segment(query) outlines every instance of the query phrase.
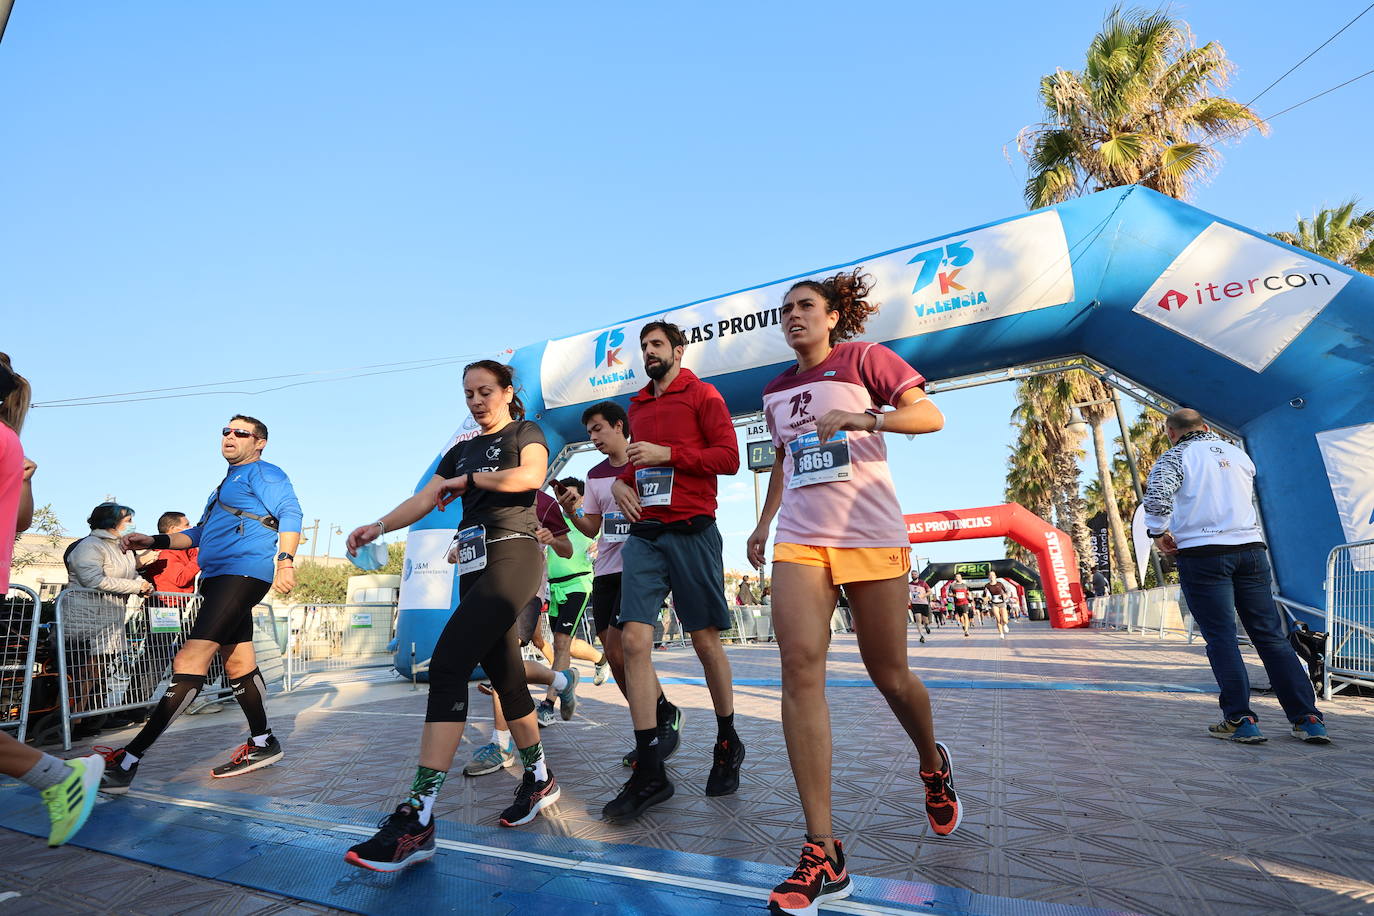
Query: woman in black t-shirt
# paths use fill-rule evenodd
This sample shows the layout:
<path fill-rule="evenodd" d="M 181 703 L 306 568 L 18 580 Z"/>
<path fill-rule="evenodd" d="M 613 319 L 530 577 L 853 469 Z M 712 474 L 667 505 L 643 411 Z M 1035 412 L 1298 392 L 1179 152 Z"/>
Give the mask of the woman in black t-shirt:
<path fill-rule="evenodd" d="M 441 459 L 433 477 L 421 490 L 375 522 L 355 529 L 348 537 L 349 554 L 383 534 L 413 524 L 433 509 L 461 499 L 462 517 L 447 559 L 459 565 L 460 602 L 436 643 L 429 670 L 430 686 L 419 764 L 411 792 L 372 839 L 351 848 L 345 858 L 351 864 L 379 871 L 394 872 L 435 854 L 433 806 L 461 739 L 468 709 L 468 679 L 480 662 L 500 700 L 526 771 L 513 803 L 500 815 L 504 827 L 527 823 L 559 797 L 560 791 L 543 758 L 537 723 L 514 628 L 517 613 L 538 592 L 543 545 L 552 538 L 538 523 L 534 509 L 536 493 L 546 478 L 549 454 L 545 438 L 538 425 L 525 420 L 510 366 L 487 360 L 467 365 L 463 379 L 466 403 L 481 432 L 477 437 L 455 444 Z"/>

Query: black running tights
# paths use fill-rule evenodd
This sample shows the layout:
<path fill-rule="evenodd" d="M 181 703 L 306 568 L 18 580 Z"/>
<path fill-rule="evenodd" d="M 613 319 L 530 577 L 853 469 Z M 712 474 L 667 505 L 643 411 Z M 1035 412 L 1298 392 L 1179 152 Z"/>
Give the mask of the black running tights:
<path fill-rule="evenodd" d="M 541 547 L 534 539 L 522 537 L 488 543 L 487 567 L 460 577 L 460 602 L 439 637 L 430 664 L 430 686 L 426 722 L 466 722 L 468 710 L 468 681 L 479 662 L 501 701 L 505 718 L 514 721 L 535 711 L 528 689 L 515 626 L 517 612 L 537 593 L 542 573 Z"/>

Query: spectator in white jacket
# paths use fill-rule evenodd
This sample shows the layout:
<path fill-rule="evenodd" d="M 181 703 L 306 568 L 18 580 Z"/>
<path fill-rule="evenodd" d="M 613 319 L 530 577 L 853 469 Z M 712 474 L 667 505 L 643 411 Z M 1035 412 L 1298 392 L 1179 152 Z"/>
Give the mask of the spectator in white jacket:
<path fill-rule="evenodd" d="M 88 519 L 92 533 L 68 547 L 64 557 L 71 588 L 104 592 L 98 595 L 85 591 L 71 593 L 62 599 L 63 633 L 69 656 L 69 675 L 73 680 L 73 707 L 76 712 L 92 709 L 103 694 L 108 657 L 123 648 L 125 623 L 129 608 L 129 596 L 149 593 L 154 586 L 138 576 L 136 555 L 123 551 L 120 536 L 133 528 L 134 510 L 115 503 L 102 503 L 95 508 Z"/>

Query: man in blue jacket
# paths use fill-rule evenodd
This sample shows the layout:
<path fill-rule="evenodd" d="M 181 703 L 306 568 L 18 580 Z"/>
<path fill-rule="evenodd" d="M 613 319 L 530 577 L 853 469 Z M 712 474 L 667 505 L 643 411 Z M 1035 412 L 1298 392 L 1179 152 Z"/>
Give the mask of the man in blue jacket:
<path fill-rule="evenodd" d="M 138 735 L 126 747 L 109 752 L 100 790 L 113 795 L 126 793 L 141 760 L 158 736 L 194 701 L 203 688 L 212 658 L 219 652 L 234 693 L 248 721 L 250 740 L 235 750 L 228 762 L 211 770 L 215 778 L 240 775 L 274 763 L 283 756 L 282 747 L 269 728 L 264 704 L 266 689 L 254 655 L 252 611 L 271 587 L 283 595 L 295 588 L 294 553 L 300 541 L 302 511 L 286 472 L 260 458 L 269 434 L 261 420 L 236 414 L 222 430 L 221 451 L 229 466 L 225 477 L 210 497 L 197 525 L 176 533 L 155 535 L 134 533 L 123 536 L 124 550 L 198 548 L 202 574 L 200 607 L 185 644 L 175 656 L 170 686 Z"/>

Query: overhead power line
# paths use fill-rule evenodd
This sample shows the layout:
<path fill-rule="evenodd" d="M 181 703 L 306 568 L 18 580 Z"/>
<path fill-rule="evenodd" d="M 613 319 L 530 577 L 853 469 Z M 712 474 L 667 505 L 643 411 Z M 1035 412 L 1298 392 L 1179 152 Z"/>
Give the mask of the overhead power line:
<path fill-rule="evenodd" d="M 1330 36 L 1312 51 L 1287 70 L 1247 103 L 1247 107 L 1253 106 L 1255 102 L 1295 71 L 1367 13 L 1374 8 L 1373 2 L 1351 20 Z"/>
<path fill-rule="evenodd" d="M 257 395 L 297 387 L 381 375 L 415 371 L 453 365 L 477 358 L 477 353 L 370 365 L 329 370 L 321 370 L 216 382 L 51 400 L 33 404 L 33 408 L 95 406 L 143 401 L 222 395 Z M 260 382 L 282 381 L 286 379 L 304 379 L 254 390 L 224 388 L 219 386 L 250 384 Z"/>

